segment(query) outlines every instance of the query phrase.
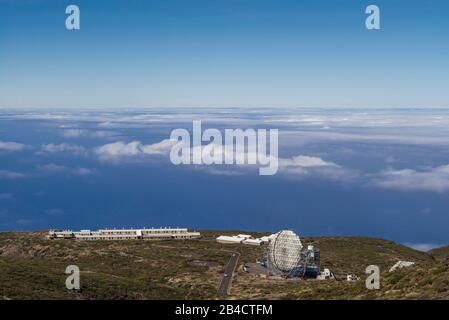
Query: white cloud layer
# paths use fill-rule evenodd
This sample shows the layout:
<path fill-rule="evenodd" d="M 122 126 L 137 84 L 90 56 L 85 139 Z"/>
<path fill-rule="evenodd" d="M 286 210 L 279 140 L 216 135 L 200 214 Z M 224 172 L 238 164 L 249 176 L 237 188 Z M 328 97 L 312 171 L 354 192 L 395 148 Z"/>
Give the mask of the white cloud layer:
<path fill-rule="evenodd" d="M 65 143 L 61 143 L 63 144 L 45 144 L 41 146 L 41 150 L 40 153 L 70 153 L 76 155 L 81 155 L 86 154 L 87 150 L 87 149 L 82 146 L 77 145 L 73 145 Z"/>
<path fill-rule="evenodd" d="M 166 139 L 154 144 L 143 144 L 139 141 L 134 141 L 127 143 L 120 141 L 104 145 L 95 149 L 95 154 L 102 160 L 116 160 L 122 158 L 127 158 L 139 156 L 152 155 L 168 155 L 173 145 L 179 142 L 170 139 Z"/>
<path fill-rule="evenodd" d="M 40 172 L 48 174 L 55 174 L 66 173 L 75 176 L 83 177 L 92 175 L 98 172 L 94 169 L 91 169 L 83 167 L 71 168 L 66 166 L 54 164 L 55 163 L 48 163 L 50 164 L 38 165 L 36 169 Z"/>
<path fill-rule="evenodd" d="M 154 109 L 139 109 L 132 112 L 112 112 L 108 110 L 94 110 L 87 112 L 60 111 L 42 112 L 29 111 L 4 115 L 4 119 L 29 119 L 53 121 L 60 125 L 58 128 L 66 138 L 109 136 L 121 128 L 147 128 L 155 124 L 167 126 L 183 124 L 189 126 L 192 120 L 202 119 L 204 123 L 225 125 L 229 127 L 254 127 L 263 124 L 279 128 L 281 148 L 286 147 L 290 154 L 299 154 L 290 158 L 279 158 L 279 175 L 296 177 L 305 176 L 317 176 L 334 180 L 350 180 L 359 185 L 409 192 L 449 192 L 449 166 L 438 162 L 431 167 L 418 168 L 412 158 L 396 159 L 397 155 L 386 157 L 383 165 L 397 166 L 401 163 L 405 169 L 381 171 L 381 166 L 376 173 L 362 172 L 346 167 L 344 159 L 332 162 L 332 158 L 325 159 L 312 155 L 317 148 L 301 148 L 305 145 L 312 146 L 322 143 L 324 148 L 328 145 L 342 145 L 347 142 L 371 146 L 375 144 L 382 150 L 386 147 L 400 145 L 411 146 L 417 150 L 421 147 L 447 147 L 449 143 L 449 111 L 442 109 L 408 109 L 396 110 L 342 108 L 338 109 L 280 109 L 276 111 L 268 109 L 204 109 L 174 109 L 170 110 Z M 40 153 L 66 153 L 94 156 L 101 160 L 140 159 L 155 156 L 167 156 L 175 141 L 165 140 L 152 144 L 145 144 L 137 140 L 129 142 L 118 141 L 91 149 L 86 147 L 64 143 L 42 145 Z M 196 167 L 214 174 L 247 174 L 251 166 L 213 166 L 214 170 L 205 165 Z M 25 145 L 13 142 L 0 142 L 0 150 L 17 151 L 27 147 Z M 249 155 L 236 154 L 238 159 Z M 223 152 L 217 147 L 216 153 Z M 3 177 L 9 176 L 4 172 Z M 118 128 L 109 130 L 109 127 Z"/>
<path fill-rule="evenodd" d="M 76 176 L 88 176 L 96 173 L 96 171 L 95 170 L 82 167 L 80 167 L 72 170 L 72 174 Z"/>
<path fill-rule="evenodd" d="M 279 172 L 293 177 L 304 176 L 318 176 L 325 179 L 347 181 L 355 178 L 358 174 L 354 171 L 340 166 L 333 162 L 327 161 L 319 157 L 304 155 L 299 155 L 289 158 L 279 158 Z M 134 141 L 127 143 L 120 141 L 108 144 L 95 148 L 94 152 L 101 161 L 106 161 L 117 162 L 124 159 L 129 160 L 136 159 L 140 159 L 144 156 L 168 156 L 173 146 L 179 142 L 175 140 L 166 139 L 154 144 L 147 145 L 143 144 L 139 141 Z M 202 155 L 213 154 L 218 157 L 226 160 L 232 163 L 236 158 L 246 163 L 249 158 L 258 159 L 259 155 L 257 153 L 249 152 L 247 148 L 234 148 L 233 153 L 226 153 L 226 146 L 210 144 L 191 148 L 191 154 L 195 153 L 199 147 Z M 232 176 L 241 175 L 252 172 L 251 170 L 260 165 L 259 164 L 253 165 L 206 165 L 191 165 L 192 169 L 201 170 L 214 175 L 227 175 Z M 268 160 L 272 155 L 263 155 Z"/>
<path fill-rule="evenodd" d="M 115 135 L 115 133 L 111 131 L 100 130 L 90 131 L 92 130 L 82 129 L 67 129 L 62 131 L 62 135 L 67 138 L 78 138 L 82 137 L 93 138 L 105 138 L 110 137 Z"/>
<path fill-rule="evenodd" d="M 374 177 L 372 184 L 379 187 L 403 191 L 418 191 L 439 192 L 441 193 L 449 191 L 449 164 L 437 167 L 424 169 L 426 170 L 418 171 L 412 169 L 392 170 L 382 172 L 376 177 Z"/>
<path fill-rule="evenodd" d="M 13 142 L 8 142 L 0 141 L 0 151 L 6 151 L 11 152 L 24 150 L 28 148 L 30 147 L 26 145 L 21 143 Z"/>
<path fill-rule="evenodd" d="M 298 177 L 317 177 L 328 180 L 337 181 L 345 183 L 349 182 L 359 177 L 359 173 L 355 170 L 341 166 L 333 162 L 325 160 L 319 157 L 303 155 L 299 155 L 291 158 L 279 158 L 279 172 L 293 178 Z"/>
<path fill-rule="evenodd" d="M 324 167 L 328 166 L 333 167 L 339 167 L 335 163 L 326 161 L 318 157 L 310 156 L 299 155 L 288 159 L 282 158 L 279 159 L 279 165 L 282 167 L 301 167 L 305 168 L 318 167 Z"/>

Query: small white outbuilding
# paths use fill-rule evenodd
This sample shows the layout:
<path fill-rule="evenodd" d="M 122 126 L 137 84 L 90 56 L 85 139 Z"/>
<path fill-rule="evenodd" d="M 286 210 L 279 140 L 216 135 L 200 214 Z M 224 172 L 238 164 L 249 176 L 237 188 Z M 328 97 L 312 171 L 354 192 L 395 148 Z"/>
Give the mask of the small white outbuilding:
<path fill-rule="evenodd" d="M 414 262 L 408 261 L 402 261 L 400 260 L 390 268 L 389 272 L 392 272 L 399 268 L 399 269 L 402 268 L 411 266 L 415 264 Z"/>
<path fill-rule="evenodd" d="M 233 236 L 220 236 L 216 238 L 217 242 L 222 243 L 238 243 L 236 244 L 243 243 L 241 242 L 245 239 Z"/>
<path fill-rule="evenodd" d="M 259 246 L 264 242 L 260 239 L 246 239 L 242 241 L 243 244 L 252 245 L 259 245 Z"/>

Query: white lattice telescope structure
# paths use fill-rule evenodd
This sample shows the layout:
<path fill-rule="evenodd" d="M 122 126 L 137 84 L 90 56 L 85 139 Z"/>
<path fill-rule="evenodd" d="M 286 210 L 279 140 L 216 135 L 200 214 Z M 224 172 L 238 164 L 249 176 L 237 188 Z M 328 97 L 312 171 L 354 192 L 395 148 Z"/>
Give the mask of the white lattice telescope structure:
<path fill-rule="evenodd" d="M 288 230 L 284 230 L 277 233 L 275 237 L 270 242 L 268 246 L 267 261 L 268 267 L 271 274 L 285 276 L 289 276 L 294 273 L 300 264 L 301 260 L 301 251 L 303 246 L 299 237 L 292 231 Z"/>

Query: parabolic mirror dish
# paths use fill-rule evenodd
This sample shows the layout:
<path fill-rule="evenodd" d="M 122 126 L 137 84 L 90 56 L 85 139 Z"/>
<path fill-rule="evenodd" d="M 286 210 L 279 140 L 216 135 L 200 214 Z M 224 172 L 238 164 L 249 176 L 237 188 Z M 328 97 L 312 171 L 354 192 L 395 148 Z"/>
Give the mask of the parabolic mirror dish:
<path fill-rule="evenodd" d="M 300 263 L 301 257 L 301 251 L 303 247 L 300 238 L 292 231 L 288 230 L 284 230 L 277 233 L 274 239 L 270 241 L 268 248 L 268 265 L 272 272 L 278 274 L 287 275 L 293 272 L 297 268 Z"/>

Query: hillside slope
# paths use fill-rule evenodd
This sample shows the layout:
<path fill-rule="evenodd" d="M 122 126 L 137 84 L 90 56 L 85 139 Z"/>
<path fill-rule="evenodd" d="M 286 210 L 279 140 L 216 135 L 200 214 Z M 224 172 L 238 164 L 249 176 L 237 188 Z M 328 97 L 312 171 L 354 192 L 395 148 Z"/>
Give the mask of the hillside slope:
<path fill-rule="evenodd" d="M 302 239 L 305 245 L 312 244 L 321 249 L 321 268 L 330 268 L 341 280 L 348 274 L 356 274 L 363 279 L 353 283 L 343 281 L 296 281 L 280 279 L 266 279 L 243 272 L 243 263 L 263 259 L 265 255 L 264 247 L 219 244 L 211 235 L 227 233 L 222 231 L 201 231 L 205 238 L 194 240 L 139 241 L 53 241 L 45 239 L 44 233 L 0 233 L 0 298 L 9 299 L 217 299 L 216 290 L 226 264 L 233 251 L 239 251 L 241 256 L 229 298 L 258 299 L 393 299 L 435 298 L 447 299 L 449 275 L 447 261 L 434 259 L 432 255 L 420 252 L 386 240 L 360 237 L 322 237 Z M 72 263 L 80 267 L 82 291 L 76 292 L 65 290 L 65 268 Z M 370 291 L 364 287 L 366 265 L 377 264 L 381 270 L 381 290 Z M 408 260 L 416 262 L 415 266 L 388 274 L 388 270 L 397 260 Z"/>
<path fill-rule="evenodd" d="M 430 250 L 428 253 L 436 259 L 439 260 L 444 260 L 449 259 L 449 246 L 443 246 L 445 247 L 441 247 Z"/>

